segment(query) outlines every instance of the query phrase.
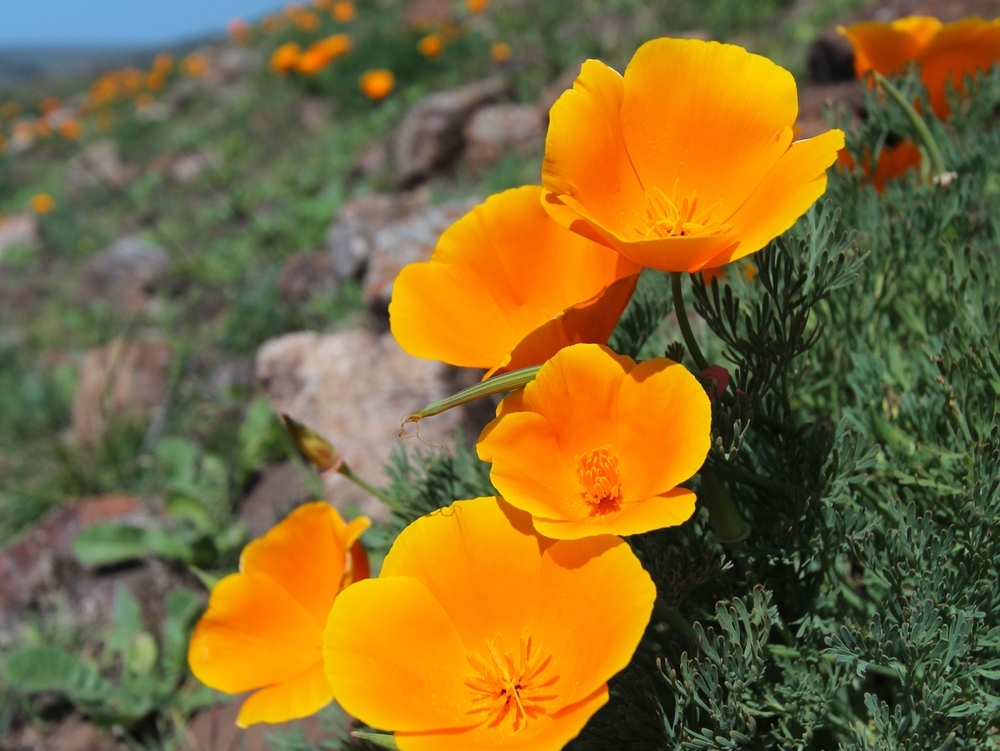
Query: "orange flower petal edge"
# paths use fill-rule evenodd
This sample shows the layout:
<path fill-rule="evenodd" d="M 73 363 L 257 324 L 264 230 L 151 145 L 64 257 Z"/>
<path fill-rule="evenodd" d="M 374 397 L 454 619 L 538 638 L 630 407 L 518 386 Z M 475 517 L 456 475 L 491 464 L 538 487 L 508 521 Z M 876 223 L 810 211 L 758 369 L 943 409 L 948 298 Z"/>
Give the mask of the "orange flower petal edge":
<path fill-rule="evenodd" d="M 874 185 L 875 189 L 880 193 L 884 191 L 887 183 L 904 175 L 911 170 L 919 170 L 922 160 L 922 155 L 920 149 L 914 142 L 907 139 L 903 139 L 892 146 L 886 145 L 880 151 L 873 177 L 870 154 L 863 162 L 861 166 L 866 180 Z M 849 171 L 856 169 L 857 165 L 848 151 L 842 150 L 838 156 L 838 166 Z"/>
<path fill-rule="evenodd" d="M 579 234 L 613 248 L 637 264 L 665 271 L 696 271 L 753 253 L 790 227 L 826 189 L 826 172 L 844 143 L 840 130 L 792 144 L 792 130 L 798 108 L 795 81 L 786 70 L 737 46 L 686 39 L 656 39 L 639 47 L 623 76 L 596 60 L 586 61 L 572 89 L 564 93 L 551 110 L 542 174 L 544 208 L 557 222 Z M 670 90 L 669 107 L 662 97 L 664 90 Z"/>
<path fill-rule="evenodd" d="M 260 722 L 278 723 L 311 715 L 334 699 L 323 669 L 322 634 L 330 611 L 341 589 L 368 575 L 368 560 L 357 539 L 371 522 L 362 516 L 346 524 L 335 509 L 324 501 L 302 505 L 261 538 L 247 545 L 241 557 L 240 572 L 223 578 L 211 592 L 208 608 L 196 626 L 189 645 L 188 659 L 192 672 L 204 684 L 227 693 L 254 692 L 243 705 L 236 721 L 241 728 Z"/>
<path fill-rule="evenodd" d="M 927 90 L 931 107 L 940 119 L 950 115 L 947 91 L 949 86 L 964 94 L 966 75 L 987 71 L 1000 60 L 1000 19 L 987 21 L 979 17 L 971 17 L 945 24 L 932 17 L 912 16 L 889 22 L 865 22 L 838 29 L 851 43 L 855 51 L 855 68 L 859 76 L 873 69 L 884 75 L 902 73 L 908 63 L 915 62 L 921 69 L 921 79 Z"/>
<path fill-rule="evenodd" d="M 561 348 L 577 342 L 606 342 L 635 289 L 639 267 L 611 250 L 568 231 L 551 220 L 540 205 L 540 187 L 528 186 L 496 194 L 444 231 L 429 262 L 407 265 L 395 281 L 389 310 L 391 330 L 400 346 L 412 355 L 464 367 L 484 368 L 491 374 L 542 363 Z"/>
<path fill-rule="evenodd" d="M 661 357 L 638 364 L 599 345 L 579 344 L 563 349 L 543 366 L 533 382 L 502 400 L 497 418 L 485 428 L 476 446 L 481 459 L 492 463 L 490 479 L 508 503 L 530 514 L 538 532 L 555 539 L 574 539 L 603 534 L 636 534 L 685 522 L 694 511 L 695 495 L 677 486 L 700 470 L 710 446 L 711 405 L 703 387 L 683 366 Z"/>
<path fill-rule="evenodd" d="M 461 501 L 416 521 L 401 533 L 387 556 L 379 578 L 359 583 L 343 593 L 331 612 L 323 641 L 327 676 L 343 709 L 373 727 L 395 732 L 396 743 L 404 751 L 517 748 L 526 751 L 556 751 L 569 742 L 608 699 L 607 681 L 628 664 L 648 623 L 656 595 L 654 585 L 627 544 L 610 534 L 576 541 L 552 541 L 534 531 L 529 517 L 497 497 Z"/>

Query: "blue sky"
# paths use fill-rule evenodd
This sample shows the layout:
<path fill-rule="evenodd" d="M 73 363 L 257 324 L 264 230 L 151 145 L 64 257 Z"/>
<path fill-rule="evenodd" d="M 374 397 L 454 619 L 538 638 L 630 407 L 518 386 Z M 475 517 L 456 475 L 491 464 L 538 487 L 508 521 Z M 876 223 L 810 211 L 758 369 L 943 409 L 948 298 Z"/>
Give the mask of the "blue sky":
<path fill-rule="evenodd" d="M 228 21 L 235 17 L 254 18 L 283 5 L 282 0 L 0 0 L 0 48 L 30 45 L 86 46 L 149 46 L 169 43 L 204 34 L 223 31 Z"/>

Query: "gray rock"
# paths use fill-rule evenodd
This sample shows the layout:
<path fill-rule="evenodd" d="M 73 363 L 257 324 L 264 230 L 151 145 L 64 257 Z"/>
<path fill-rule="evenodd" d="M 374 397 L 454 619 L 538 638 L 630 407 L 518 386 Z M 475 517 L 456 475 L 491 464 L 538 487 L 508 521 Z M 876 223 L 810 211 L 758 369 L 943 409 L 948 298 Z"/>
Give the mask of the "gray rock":
<path fill-rule="evenodd" d="M 34 247 L 39 243 L 37 219 L 31 211 L 4 217 L 0 220 L 0 260 L 7 250 L 16 247 Z"/>
<path fill-rule="evenodd" d="M 120 311 L 132 313 L 143 309 L 147 303 L 149 292 L 164 280 L 169 266 L 169 257 L 161 248 L 136 237 L 124 237 L 89 259 L 84 269 L 80 289 L 80 302 L 86 306 L 97 300 L 104 300 Z"/>
<path fill-rule="evenodd" d="M 351 469 L 377 486 L 386 484 L 383 468 L 400 439 L 398 434 L 403 416 L 451 393 L 448 367 L 440 363 L 417 359 L 402 351 L 391 335 L 358 329 L 326 334 L 308 332 L 292 333 L 267 342 L 259 349 L 256 358 L 256 377 L 276 413 L 286 413 L 321 434 L 342 452 Z M 340 509 L 352 507 L 374 518 L 385 519 L 389 513 L 382 504 L 337 473 L 325 479 L 327 498 Z M 439 445 L 451 440 L 458 418 L 453 413 L 446 414 L 422 422 L 419 434 L 424 441 Z"/>
<path fill-rule="evenodd" d="M 457 89 L 432 94 L 419 101 L 405 116 L 394 137 L 394 156 L 397 183 L 403 186 L 412 186 L 427 178 L 434 170 L 448 166 L 461 156 L 463 146 L 462 131 L 475 110 L 502 95 L 507 87 L 503 78 L 496 77 L 471 83 Z"/>
<path fill-rule="evenodd" d="M 71 195 L 78 195 L 89 189 L 99 186 L 114 188 L 121 188 L 133 178 L 135 171 L 123 162 L 117 144 L 111 140 L 101 140 L 88 145 L 83 151 L 68 162 L 66 172 L 66 183 L 68 191 Z"/>
<path fill-rule="evenodd" d="M 394 282 L 402 268 L 408 264 L 428 260 L 433 252 L 440 236 L 445 230 L 483 199 L 471 197 L 466 199 L 436 206 L 430 206 L 411 213 L 402 219 L 387 224 L 376 232 L 363 282 L 363 299 L 370 308 L 379 315 L 387 312 Z"/>
<path fill-rule="evenodd" d="M 419 190 L 399 195 L 379 194 L 361 196 L 341 206 L 327 236 L 327 246 L 333 257 L 334 275 L 338 281 L 343 282 L 357 277 L 366 267 L 374 245 L 375 235 L 379 229 L 423 206 L 429 201 L 429 192 Z"/>
<path fill-rule="evenodd" d="M 541 153 L 545 140 L 546 113 L 535 105 L 500 104 L 481 107 L 475 112 L 464 129 L 465 149 L 464 159 L 474 174 L 496 163 L 504 154 L 513 152 L 522 155 Z"/>

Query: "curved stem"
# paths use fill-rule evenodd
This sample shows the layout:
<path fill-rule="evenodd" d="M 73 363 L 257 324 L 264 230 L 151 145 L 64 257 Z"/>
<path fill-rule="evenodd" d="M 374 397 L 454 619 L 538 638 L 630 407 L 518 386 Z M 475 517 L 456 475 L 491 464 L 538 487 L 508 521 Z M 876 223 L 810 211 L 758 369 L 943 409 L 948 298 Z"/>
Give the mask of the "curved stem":
<path fill-rule="evenodd" d="M 925 121 L 897 87 L 881 74 L 873 70 L 871 74 L 876 82 L 890 95 L 903 110 L 917 131 L 928 153 L 936 177 L 943 177 L 947 172 L 942 153 L 939 148 Z"/>
<path fill-rule="evenodd" d="M 398 504 L 386 493 L 365 480 L 348 467 L 347 463 L 342 463 L 339 468 L 335 471 L 348 479 L 356 485 L 380 500 L 390 508 L 396 510 L 398 509 Z"/>
<path fill-rule="evenodd" d="M 678 323 L 686 346 L 700 371 L 707 369 L 709 364 L 702 353 L 690 325 L 684 303 L 682 289 L 682 279 L 681 272 L 671 272 L 671 282 L 673 302 Z"/>
<path fill-rule="evenodd" d="M 404 418 L 401 424 L 400 433 L 408 423 L 416 423 L 422 419 L 440 414 L 448 410 L 491 395 L 512 391 L 522 387 L 533 380 L 542 366 L 533 366 L 493 377 L 442 400 L 435 402 L 416 412 L 411 413 Z"/>

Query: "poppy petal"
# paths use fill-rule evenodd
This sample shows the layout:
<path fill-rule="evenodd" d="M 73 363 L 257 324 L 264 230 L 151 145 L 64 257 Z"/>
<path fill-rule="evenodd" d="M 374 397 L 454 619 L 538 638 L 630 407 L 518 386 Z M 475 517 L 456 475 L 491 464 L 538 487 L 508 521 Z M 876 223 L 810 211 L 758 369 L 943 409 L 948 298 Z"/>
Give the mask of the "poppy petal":
<path fill-rule="evenodd" d="M 319 630 L 324 627 L 331 608 L 340 588 L 343 577 L 348 546 L 345 542 L 347 527 L 337 511 L 327 502 L 315 502 L 300 506 L 265 536 L 252 542 L 245 547 L 241 557 L 241 571 L 248 574 L 264 574 L 282 587 L 311 614 Z M 355 532 L 362 522 L 355 522 Z"/>
<path fill-rule="evenodd" d="M 586 206 L 599 226 L 614 230 L 632 215 L 634 208 L 645 204 L 644 192 L 628 154 L 622 134 L 621 113 L 624 91 L 624 78 L 619 74 L 598 60 L 586 60 L 572 88 L 563 93 L 551 109 L 542 170 L 542 180 L 546 191 L 571 198 Z M 556 212 L 551 215 L 565 226 L 566 215 Z"/>
<path fill-rule="evenodd" d="M 798 218 L 824 194 L 827 184 L 826 170 L 837 161 L 837 152 L 844 147 L 844 133 L 839 130 L 832 130 L 813 138 L 794 143 L 765 177 L 751 195 L 729 221 L 741 238 L 738 247 L 713 258 L 708 266 L 719 266 L 753 253 L 795 224 Z"/>
<path fill-rule="evenodd" d="M 441 605 L 421 582 L 409 576 L 384 576 L 359 582 L 349 587 L 337 598 L 324 635 L 324 658 L 327 677 L 338 701 L 348 713 L 377 728 L 416 731 L 473 725 L 466 710 L 470 691 L 459 678 L 471 672 L 459 634 Z"/>
<path fill-rule="evenodd" d="M 914 16 L 888 23 L 873 21 L 857 23 L 847 27 L 838 27 L 838 32 L 849 40 L 855 51 L 855 71 L 860 76 L 871 69 L 886 74 L 898 72 L 908 60 L 914 60 L 943 25 L 937 18 L 923 16 Z"/>
<path fill-rule="evenodd" d="M 540 534 L 562 540 L 578 540 L 596 535 L 620 535 L 625 536 L 644 533 L 650 530 L 681 525 L 694 513 L 696 497 L 693 492 L 684 488 L 675 488 L 665 493 L 633 503 L 623 503 L 616 514 L 589 517 L 581 520 L 556 520 L 541 518 L 533 518 L 534 526 Z"/>
<path fill-rule="evenodd" d="M 683 366 L 662 357 L 638 364 L 623 382 L 619 399 L 619 413 L 629 416 L 619 423 L 618 446 L 619 468 L 626 500 L 636 501 L 660 494 L 675 487 L 696 474 L 703 464 L 711 445 L 711 405 L 703 385 Z"/>
<path fill-rule="evenodd" d="M 278 723 L 311 716 L 334 700 L 332 690 L 326 677 L 323 664 L 319 662 L 300 675 L 281 683 L 260 689 L 245 700 L 237 717 L 236 724 L 243 729 L 257 723 Z"/>
<path fill-rule="evenodd" d="M 688 197 L 696 190 L 699 211 L 716 206 L 711 217 L 721 223 L 736 210 L 787 149 L 792 140 L 791 127 L 797 118 L 798 104 L 795 81 L 790 73 L 765 57 L 749 53 L 742 47 L 698 40 L 662 38 L 646 42 L 636 52 L 625 71 L 621 114 L 622 130 L 628 152 L 647 194 L 657 188 L 669 196 L 677 182 L 679 198 Z M 650 96 L 658 90 L 663 96 Z"/>
<path fill-rule="evenodd" d="M 615 536 L 600 535 L 579 540 L 556 542 L 543 554 L 541 568 L 542 592 L 560 592 L 560 599 L 546 598 L 542 600 L 537 627 L 531 632 L 543 651 L 546 644 L 558 644 L 564 653 L 586 655 L 586 660 L 558 662 L 559 699 L 567 705 L 587 696 L 628 665 L 646 629 L 656 597 L 656 587 L 627 543 Z M 609 633 L 617 634 L 615 639 L 607 639 Z M 593 596 L 596 591 L 602 593 L 599 598 Z"/>
<path fill-rule="evenodd" d="M 482 751 L 488 749 L 502 749 L 506 751 L 549 751 L 562 748 L 580 733 L 591 716 L 608 701 L 608 690 L 606 683 L 584 699 L 553 714 L 541 714 L 530 720 L 523 729 L 515 733 L 497 733 L 498 729 L 482 725 L 468 729 L 418 733 L 396 732 L 395 739 L 401 751 Z"/>
<path fill-rule="evenodd" d="M 511 643 L 517 643 L 527 618 L 532 619 L 539 597 L 539 546 L 547 542 L 540 540 L 531 525 L 530 516 L 492 498 L 457 502 L 448 508 L 419 519 L 400 534 L 386 558 L 380 576 L 394 577 L 405 574 L 420 581 L 443 607 L 467 648 L 476 651 L 482 650 L 484 635 L 500 634 Z M 477 599 L 475 607 L 470 607 L 468 595 L 481 589 L 487 581 L 493 595 Z"/>
<path fill-rule="evenodd" d="M 322 629 L 318 628 L 312 615 L 281 586 L 268 576 L 255 573 L 243 573 L 226 576 L 213 590 L 208 609 L 195 628 L 189 646 L 189 663 L 194 674 L 203 683 L 226 693 L 239 693 L 292 679 L 322 661 L 321 642 Z"/>
<path fill-rule="evenodd" d="M 916 58 L 921 66 L 921 78 L 927 89 L 930 103 L 935 113 L 942 118 L 947 117 L 950 112 L 947 95 L 947 89 L 949 84 L 958 91 L 965 91 L 965 75 L 988 71 L 1000 58 L 1000 18 L 992 22 L 973 17 L 944 25 Z"/>
<path fill-rule="evenodd" d="M 400 345 L 410 354 L 462 366 L 494 370 L 515 360 L 520 364 L 530 351 L 533 365 L 544 361 L 566 343 L 577 341 L 604 341 L 627 302 L 626 285 L 613 286 L 618 280 L 636 274 L 640 269 L 611 250 L 569 231 L 550 219 L 541 206 L 539 186 L 527 186 L 495 195 L 453 224 L 441 237 L 430 262 L 407 265 L 394 283 L 389 312 L 392 331 Z M 531 335 L 535 344 L 526 346 L 516 358 L 510 353 Z M 617 292 L 604 302 L 603 293 L 610 288 Z"/>

